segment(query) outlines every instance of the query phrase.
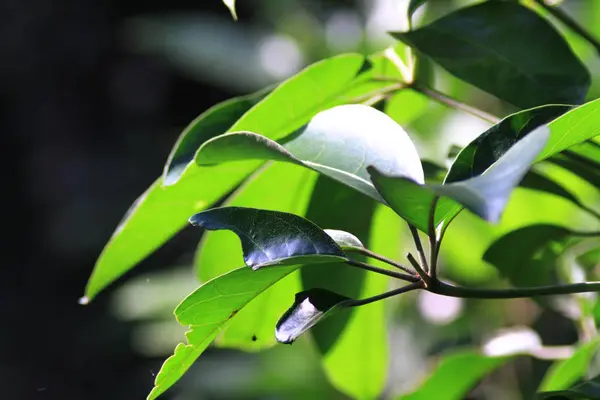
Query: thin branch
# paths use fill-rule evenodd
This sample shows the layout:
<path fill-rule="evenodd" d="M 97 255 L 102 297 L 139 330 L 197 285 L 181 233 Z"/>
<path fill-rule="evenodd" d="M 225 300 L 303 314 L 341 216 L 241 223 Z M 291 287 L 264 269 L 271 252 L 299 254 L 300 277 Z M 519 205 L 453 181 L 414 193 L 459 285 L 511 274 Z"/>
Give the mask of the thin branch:
<path fill-rule="evenodd" d="M 600 54 L 600 42 L 590 33 L 586 30 L 574 19 L 563 11 L 562 9 L 548 5 L 544 0 L 535 0 L 539 5 L 564 24 L 587 41 L 594 47 L 596 51 Z"/>
<path fill-rule="evenodd" d="M 414 242 L 419 256 L 420 261 L 420 265 L 423 269 L 427 274 L 429 271 L 429 266 L 427 261 L 422 243 L 419 236 L 417 228 L 411 224 L 408 224 Z"/>
<path fill-rule="evenodd" d="M 363 95 L 357 96 L 348 100 L 349 103 L 360 103 L 368 101 L 374 97 L 378 97 L 382 95 L 386 95 L 407 87 L 404 83 L 396 81 L 394 84 L 377 89 Z"/>
<path fill-rule="evenodd" d="M 423 282 L 415 282 L 410 284 L 394 290 L 375 296 L 359 300 L 355 300 L 347 302 L 346 306 L 350 307 L 361 306 L 387 298 L 394 296 L 414 290 L 424 288 Z"/>
<path fill-rule="evenodd" d="M 483 289 L 453 286 L 443 282 L 436 282 L 438 283 L 427 288 L 430 292 L 446 296 L 464 298 L 493 299 L 500 299 L 523 298 L 540 296 L 569 294 L 591 292 L 600 292 L 600 282 L 590 282 L 562 285 L 534 287 L 501 289 Z"/>
<path fill-rule="evenodd" d="M 493 115 L 474 107 L 468 105 L 446 95 L 434 89 L 416 84 L 414 84 L 410 87 L 416 90 L 438 102 L 446 105 L 452 108 L 463 111 L 496 125 L 501 119 Z"/>
<path fill-rule="evenodd" d="M 410 282 L 417 282 L 421 279 L 419 277 L 415 276 L 388 270 L 370 265 L 366 263 L 350 259 L 346 261 L 348 265 L 366 270 L 388 276 L 398 279 Z"/>
<path fill-rule="evenodd" d="M 425 284 L 427 286 L 431 285 L 431 280 L 429 276 L 423 269 L 411 253 L 408 253 L 406 257 L 411 264 L 415 269 L 421 279 Z"/>
<path fill-rule="evenodd" d="M 416 276 L 416 272 L 394 260 L 388 258 L 382 255 L 376 253 L 363 247 L 351 247 L 343 249 L 347 252 L 351 252 L 364 255 L 371 258 L 378 260 L 395 267 L 400 269 L 412 275 Z"/>
<path fill-rule="evenodd" d="M 431 279 L 435 281 L 437 278 L 437 264 L 438 238 L 435 225 L 435 213 L 439 199 L 439 197 L 435 196 L 429 211 L 428 226 L 428 232 L 430 248 L 430 267 L 429 272 Z"/>

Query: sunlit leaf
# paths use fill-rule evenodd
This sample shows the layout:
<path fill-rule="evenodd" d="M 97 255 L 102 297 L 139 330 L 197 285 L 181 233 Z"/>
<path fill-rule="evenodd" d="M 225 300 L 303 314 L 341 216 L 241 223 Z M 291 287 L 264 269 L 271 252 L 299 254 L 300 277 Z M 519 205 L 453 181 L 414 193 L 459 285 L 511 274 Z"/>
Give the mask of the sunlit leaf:
<path fill-rule="evenodd" d="M 340 247 L 324 232 L 317 226 L 311 222 L 294 214 L 243 207 L 223 207 L 209 210 L 196 214 L 190 218 L 190 223 L 208 230 L 229 230 L 233 232 L 240 238 L 245 264 L 255 270 L 265 266 L 278 265 L 287 265 L 301 263 L 315 263 L 330 262 L 336 260 L 342 261 L 347 259 Z"/>
<path fill-rule="evenodd" d="M 184 227 L 190 215 L 209 207 L 237 186 L 261 164 L 257 162 L 251 162 L 207 168 L 199 168 L 194 164 L 189 165 L 187 171 L 176 185 L 162 188 L 162 178 L 154 183 L 131 207 L 124 219 L 119 225 L 97 261 L 87 286 L 82 304 L 87 302 L 108 285 L 140 262 Z M 237 114 L 221 113 L 223 109 L 217 106 L 211 110 L 218 113 L 219 118 L 229 116 L 234 120 L 220 122 L 219 126 L 233 125 L 231 129 L 256 131 L 268 137 L 279 138 L 287 135 L 305 124 L 318 112 L 349 101 L 349 96 L 360 96 L 386 84 L 381 82 L 374 84 L 367 83 L 368 74 L 372 67 L 382 73 L 386 64 L 380 57 L 377 63 L 368 63 L 364 56 L 356 54 L 343 54 L 313 64 L 279 85 L 267 96 L 236 121 Z M 206 138 L 197 132 L 204 130 L 203 125 L 210 122 L 209 127 L 214 128 L 214 118 L 199 118 L 192 129 L 202 141 Z M 185 143 L 182 138 L 177 144 Z M 210 134 L 217 133 L 212 129 Z M 230 110 L 229 105 L 224 111 Z"/>
<path fill-rule="evenodd" d="M 600 338 L 596 337 L 590 341 L 581 345 L 570 358 L 554 362 L 550 368 L 546 373 L 539 387 L 538 391 L 551 391 L 567 389 L 588 373 L 590 363 L 600 347 Z"/>
<path fill-rule="evenodd" d="M 224 162 L 253 159 L 272 160 L 296 163 L 318 171 L 380 201 L 380 197 L 370 181 L 366 166 L 373 165 L 388 174 L 395 174 L 405 176 L 422 183 L 424 179 L 422 166 L 413 143 L 403 129 L 385 114 L 370 107 L 359 105 L 344 105 L 327 110 L 316 115 L 307 126 L 280 144 L 265 137 L 251 132 L 240 132 L 223 135 L 207 142 L 198 151 L 196 162 L 201 165 L 210 165 Z"/>
<path fill-rule="evenodd" d="M 454 75 L 517 106 L 525 108 L 552 103 L 578 104 L 582 102 L 590 85 L 589 73 L 571 50 L 566 42 L 549 23 L 533 11 L 514 2 L 489 1 L 453 12 L 422 28 L 404 33 L 395 32 L 391 34 L 430 58 Z"/>
<path fill-rule="evenodd" d="M 419 185 L 407 178 L 385 175 L 370 166 L 369 172 L 374 183 L 380 193 L 394 211 L 421 230 L 427 233 L 427 226 L 429 210 L 435 196 L 445 196 L 459 203 L 475 214 L 486 220 L 493 222 L 498 221 L 507 203 L 512 190 L 517 186 L 529 169 L 532 162 L 542 149 L 550 135 L 546 126 L 541 126 L 516 143 L 481 175 L 462 181 L 441 185 Z M 457 213 L 459 209 L 455 204 L 445 201 L 440 204 L 440 209 L 436 209 L 435 220 L 436 224 Z"/>
<path fill-rule="evenodd" d="M 338 309 L 352 300 L 325 289 L 314 288 L 296 294 L 294 303 L 285 313 L 278 322 L 276 326 L 275 334 L 278 341 L 285 344 L 290 344 L 298 338 L 303 333 L 330 315 Z"/>
<path fill-rule="evenodd" d="M 401 395 L 397 400 L 427 400 L 431 399 L 444 400 L 457 400 L 464 399 L 470 390 L 482 379 L 490 373 L 508 361 L 512 357 L 491 357 L 474 350 L 462 350 L 441 357 L 436 367 L 430 375 L 424 382 L 419 385 L 417 389 L 408 394 Z"/>
<path fill-rule="evenodd" d="M 264 97 L 268 93 L 268 89 L 250 95 L 234 98 L 218 104 L 210 108 L 195 119 L 184 129 L 173 148 L 164 169 L 163 176 L 163 185 L 169 186 L 176 183 L 189 165 L 193 160 L 197 150 L 206 140 L 226 132 L 231 125 L 241 117 Z"/>
<path fill-rule="evenodd" d="M 292 213 L 301 216 L 305 215 L 312 190 L 318 174 L 292 164 L 278 163 L 260 169 L 226 200 L 223 206 L 243 206 Z M 269 347 L 276 343 L 273 333 L 273 328 L 281 316 L 294 293 L 302 291 L 299 274 L 295 272 L 251 301 L 219 335 L 215 341 L 217 346 L 239 348 L 249 351 L 255 351 Z M 195 262 L 199 279 L 205 282 L 244 264 L 242 252 L 233 250 L 239 247 L 239 240 L 235 234 L 229 231 L 208 231 L 204 233 L 196 253 Z M 262 317 L 257 320 L 256 315 Z"/>
<path fill-rule="evenodd" d="M 568 389 L 564 390 L 552 391 L 539 393 L 536 398 L 540 400 L 596 400 L 600 399 L 600 376 L 596 376 L 595 378 L 583 382 Z"/>
<path fill-rule="evenodd" d="M 174 354 L 165 361 L 155 380 L 155 386 L 147 398 L 151 400 L 156 398 L 178 381 L 181 377 L 231 319 L 254 298 L 274 284 L 295 270 L 299 266 L 289 266 L 278 268 L 267 268 L 257 271 L 244 267 L 230 272 L 206 283 L 191 294 L 176 308 L 175 314 L 179 322 L 185 326 L 189 325 L 190 331 L 186 334 L 187 344 L 181 343 L 176 347 Z"/>
<path fill-rule="evenodd" d="M 430 100 L 424 95 L 411 89 L 403 89 L 391 96 L 385 103 L 384 112 L 399 124 L 404 126 L 422 115 L 426 110 Z"/>

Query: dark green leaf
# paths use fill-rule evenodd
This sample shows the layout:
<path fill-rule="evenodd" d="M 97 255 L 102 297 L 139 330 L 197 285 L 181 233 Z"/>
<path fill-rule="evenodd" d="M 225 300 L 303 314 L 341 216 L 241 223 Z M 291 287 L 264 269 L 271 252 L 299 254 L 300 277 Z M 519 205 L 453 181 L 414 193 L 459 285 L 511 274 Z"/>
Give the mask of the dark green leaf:
<path fill-rule="evenodd" d="M 278 341 L 285 344 L 290 344 L 298 338 L 303 333 L 330 315 L 338 309 L 352 300 L 325 289 L 314 288 L 296 294 L 294 303 L 279 320 L 276 326 L 275 334 Z"/>
<path fill-rule="evenodd" d="M 569 389 L 556 391 L 544 392 L 538 394 L 537 399 L 544 400 L 596 400 L 600 399 L 600 376 L 596 376 L 595 378 L 581 383 Z"/>
<path fill-rule="evenodd" d="M 550 162 L 570 171 L 600 190 L 600 163 L 581 155 L 574 151 L 570 151 L 555 156 L 549 159 Z"/>
<path fill-rule="evenodd" d="M 435 196 L 445 196 L 452 199 L 482 218 L 492 222 L 498 221 L 507 203 L 512 190 L 517 186 L 528 170 L 532 162 L 543 148 L 549 136 L 549 132 L 547 126 L 541 126 L 516 143 L 501 157 L 481 175 L 462 181 L 441 185 L 418 185 L 405 178 L 385 176 L 374 168 L 369 168 L 371 178 L 381 195 L 398 214 L 421 230 L 427 232 L 428 213 Z M 450 203 L 442 202 L 436 212 L 436 224 L 458 212 L 456 205 Z"/>
<path fill-rule="evenodd" d="M 490 357 L 473 350 L 466 350 L 464 351 L 459 351 L 443 356 L 435 369 L 427 379 L 414 391 L 408 394 L 402 395 L 397 400 L 427 400 L 431 399 L 442 400 L 455 400 L 464 399 L 470 390 L 482 379 L 487 375 L 508 361 L 511 357 Z"/>
<path fill-rule="evenodd" d="M 546 373 L 538 390 L 541 391 L 551 391 L 567 389 L 588 373 L 590 363 L 600 346 L 600 338 L 596 337 L 590 341 L 581 345 L 570 358 L 554 362 L 550 368 Z"/>
<path fill-rule="evenodd" d="M 263 98 L 268 93 L 268 89 L 250 95 L 234 98 L 218 104 L 210 108 L 199 116 L 187 126 L 181 134 L 173 148 L 164 169 L 163 176 L 163 185 L 168 186 L 176 183 L 190 163 L 193 161 L 197 150 L 206 140 L 222 134 L 228 130 L 234 123 Z"/>
<path fill-rule="evenodd" d="M 512 231 L 498 239 L 488 248 L 483 257 L 485 261 L 495 266 L 502 275 L 510 280 L 513 285 L 523 287 L 548 285 L 556 282 L 555 267 L 554 263 L 547 264 L 545 259 L 539 259 L 540 252 L 553 243 L 560 243 L 570 236 L 570 231 L 562 226 L 540 224 L 528 226 Z"/>
<path fill-rule="evenodd" d="M 566 112 L 571 108 L 570 106 L 556 105 L 549 105 L 526 110 L 510 115 L 483 133 L 459 152 L 446 177 L 445 182 L 449 183 L 467 179 L 481 174 L 508 151 L 518 141 L 535 129 L 542 125 L 547 124 Z"/>
<path fill-rule="evenodd" d="M 292 213 L 301 216 L 305 215 L 313 188 L 318 174 L 298 166 L 284 163 L 277 163 L 261 168 L 227 199 L 223 206 L 243 206 Z M 239 312 L 236 317 L 216 338 L 215 344 L 220 347 L 231 347 L 248 351 L 256 351 L 270 347 L 276 344 L 272 329 L 285 310 L 291 295 L 302 290 L 299 273 L 295 272 L 277 285 L 270 288 L 258 296 Z M 229 231 L 204 232 L 196 253 L 195 263 L 200 281 L 205 282 L 244 264 L 242 251 L 231 251 L 239 247 L 239 239 L 235 234 Z M 260 319 L 255 318 L 260 315 Z"/>
<path fill-rule="evenodd" d="M 174 354 L 165 361 L 155 380 L 155 386 L 147 399 L 155 399 L 178 381 L 181 377 L 212 341 L 226 324 L 230 320 L 253 299 L 265 290 L 298 268 L 298 265 L 278 268 L 268 268 L 256 271 L 244 267 L 230 272 L 206 283 L 191 294 L 176 308 L 175 314 L 179 322 L 183 325 L 189 325 L 190 331 L 186 333 L 187 344 L 181 343 L 176 347 Z"/>
<path fill-rule="evenodd" d="M 525 177 L 521 183 L 520 186 L 524 188 L 548 193 L 565 199 L 577 205 L 582 205 L 574 195 L 559 184 L 538 172 L 531 170 Z"/>
<path fill-rule="evenodd" d="M 265 266 L 276 265 L 285 265 L 301 263 L 313 263 L 330 262 L 334 260 L 345 260 L 346 258 L 342 250 L 329 236 L 313 223 L 301 217 L 288 213 L 241 207 L 224 207 L 209 210 L 196 214 L 190 218 L 190 223 L 208 230 L 229 230 L 235 233 L 241 240 L 245 264 L 255 270 Z"/>
<path fill-rule="evenodd" d="M 254 159 L 283 161 L 295 163 L 311 168 L 358 190 L 381 202 L 381 198 L 371 183 L 366 169 L 367 165 L 373 165 L 386 173 L 404 176 L 421 183 L 424 179 L 422 166 L 413 143 L 403 129 L 384 113 L 363 105 L 343 105 L 317 114 L 306 127 L 285 140 L 282 145 L 263 136 L 250 132 L 240 132 L 222 135 L 206 142 L 197 153 L 196 162 L 202 166 L 231 161 Z"/>
<path fill-rule="evenodd" d="M 459 10 L 417 30 L 392 35 L 432 59 L 454 75 L 517 106 L 524 108 L 553 103 L 578 104 L 583 101 L 590 84 L 590 76 L 586 69 L 574 54 L 566 42 L 549 23 L 533 11 L 515 2 L 489 1 Z"/>

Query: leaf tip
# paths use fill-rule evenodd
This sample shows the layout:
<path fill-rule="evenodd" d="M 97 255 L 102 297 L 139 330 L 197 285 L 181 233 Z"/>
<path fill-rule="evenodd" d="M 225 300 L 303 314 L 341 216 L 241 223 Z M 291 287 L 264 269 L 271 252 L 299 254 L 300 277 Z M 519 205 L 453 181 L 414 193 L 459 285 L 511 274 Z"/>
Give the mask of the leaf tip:
<path fill-rule="evenodd" d="M 89 304 L 91 300 L 90 297 L 86 296 L 83 296 L 78 299 L 78 304 L 80 305 L 84 305 L 84 306 Z"/>

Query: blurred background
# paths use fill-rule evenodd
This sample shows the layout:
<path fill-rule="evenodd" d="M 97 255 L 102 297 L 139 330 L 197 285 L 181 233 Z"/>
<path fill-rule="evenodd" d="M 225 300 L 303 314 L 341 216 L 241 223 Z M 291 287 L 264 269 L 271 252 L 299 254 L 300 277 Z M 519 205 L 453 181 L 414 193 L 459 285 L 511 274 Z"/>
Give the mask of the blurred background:
<path fill-rule="evenodd" d="M 237 0 L 239 22 L 234 22 L 221 0 L 123 1 L 5 0 L 2 5 L 0 83 L 3 108 L 1 126 L 8 184 L 4 198 L 8 221 L 0 279 L 0 386 L 3 399 L 142 399 L 148 394 L 161 364 L 184 335 L 172 316 L 174 306 L 198 285 L 191 264 L 200 232 L 188 228 L 85 308 L 77 304 L 97 257 L 127 208 L 161 172 L 170 150 L 182 129 L 195 117 L 215 103 L 284 79 L 312 62 L 336 53 L 354 51 L 367 54 L 392 44 L 385 31 L 406 29 L 405 0 Z M 393 320 L 398 321 L 389 332 L 395 359 L 391 366 L 388 394 L 412 387 L 428 368 L 427 355 L 443 346 L 465 344 L 504 325 L 534 324 L 546 344 L 570 344 L 578 338 L 571 322 L 555 314 L 550 315 L 528 300 L 497 302 L 440 302 L 440 298 L 410 296 L 394 305 Z M 326 382 L 310 340 L 300 340 L 293 346 L 278 346 L 261 354 L 209 349 L 175 388 L 164 395 L 164 399 L 270 399 L 345 398 Z M 442 258 L 444 276 L 467 285 L 495 283 L 498 274 L 480 258 L 493 238 L 515 227 L 538 221 L 531 210 L 545 208 L 544 222 L 571 220 L 594 228 L 568 201 L 519 189 L 500 226 L 491 227 L 464 212 L 449 232 Z M 422 112 L 402 122 L 424 156 L 443 164 L 450 145 L 464 145 L 487 128 L 487 123 L 422 99 Z M 435 86 L 464 101 L 501 114 L 508 112 L 494 98 L 437 70 Z M 600 38 L 600 1 L 564 1 L 564 9 Z M 598 98 L 599 58 L 587 44 L 558 25 L 593 74 L 594 82 L 589 98 Z M 474 1 L 432 1 L 415 15 L 420 24 Z M 599 193 L 586 183 L 565 177 L 584 202 L 597 205 Z M 517 380 L 514 367 L 497 372 L 511 377 L 515 393 L 535 389 L 535 384 Z M 520 368 L 541 376 L 548 363 L 526 360 Z"/>

